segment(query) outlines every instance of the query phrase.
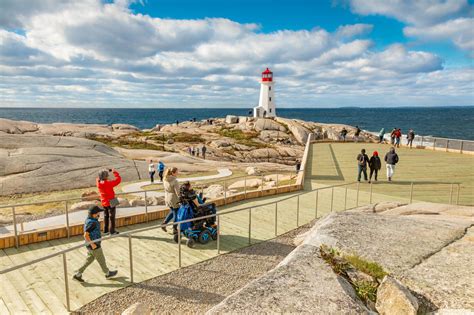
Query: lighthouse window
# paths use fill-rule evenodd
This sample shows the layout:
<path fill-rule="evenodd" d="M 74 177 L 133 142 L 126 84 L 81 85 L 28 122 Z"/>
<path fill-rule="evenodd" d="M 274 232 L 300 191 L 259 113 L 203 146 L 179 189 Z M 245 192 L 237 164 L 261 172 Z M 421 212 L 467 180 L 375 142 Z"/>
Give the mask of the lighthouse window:
<path fill-rule="evenodd" d="M 271 91 L 271 85 L 269 88 L 269 91 Z"/>
<path fill-rule="evenodd" d="M 271 97 L 269 97 L 269 101 L 271 101 Z"/>

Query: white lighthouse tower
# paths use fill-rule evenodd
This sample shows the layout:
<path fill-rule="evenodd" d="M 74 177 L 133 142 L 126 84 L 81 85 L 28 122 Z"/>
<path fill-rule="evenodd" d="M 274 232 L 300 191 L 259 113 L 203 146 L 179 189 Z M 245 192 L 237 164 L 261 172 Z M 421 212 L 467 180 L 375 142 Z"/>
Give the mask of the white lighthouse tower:
<path fill-rule="evenodd" d="M 253 111 L 253 117 L 276 117 L 276 111 L 274 94 L 274 90 L 273 73 L 267 68 L 262 74 L 260 94 L 259 102 L 258 107 L 255 107 Z"/>

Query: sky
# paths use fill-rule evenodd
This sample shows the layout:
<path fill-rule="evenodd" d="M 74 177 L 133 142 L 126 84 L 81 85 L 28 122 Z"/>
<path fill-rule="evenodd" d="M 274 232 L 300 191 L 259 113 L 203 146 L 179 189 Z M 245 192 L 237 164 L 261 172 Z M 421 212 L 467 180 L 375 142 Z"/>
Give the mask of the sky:
<path fill-rule="evenodd" d="M 474 105 L 474 0 L 287 0 L 143 0 L 139 1 L 61 0 L 0 0 L 0 107 L 152 107 L 204 108 L 209 107 L 254 107 L 258 102 L 261 73 L 268 66 L 274 73 L 276 107 L 338 107 L 451 106 Z"/>

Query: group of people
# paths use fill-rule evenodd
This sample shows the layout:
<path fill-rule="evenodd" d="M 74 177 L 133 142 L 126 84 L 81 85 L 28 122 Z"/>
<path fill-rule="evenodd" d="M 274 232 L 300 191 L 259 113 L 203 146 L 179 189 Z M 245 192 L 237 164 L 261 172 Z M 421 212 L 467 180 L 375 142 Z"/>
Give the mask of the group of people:
<path fill-rule="evenodd" d="M 393 128 L 390 134 L 390 144 L 398 148 L 400 147 L 402 135 L 402 132 L 400 128 Z M 407 134 L 407 147 L 408 145 L 411 149 L 412 147 L 413 141 L 415 137 L 415 133 L 413 129 L 409 129 L 408 133 Z M 384 138 L 385 130 L 383 127 L 379 134 L 380 139 L 380 143 L 383 143 Z"/>
<path fill-rule="evenodd" d="M 150 178 L 150 182 L 153 183 L 154 183 L 154 176 L 157 170 L 158 170 L 158 174 L 160 178 L 160 181 L 163 182 L 163 176 L 165 168 L 165 166 L 163 162 L 161 161 L 158 162 L 158 165 L 155 165 L 154 161 L 152 160 L 151 159 L 148 165 L 148 170 Z"/>
<path fill-rule="evenodd" d="M 364 175 L 364 180 L 371 183 L 373 174 L 376 182 L 378 179 L 378 172 L 381 168 L 382 164 L 379 155 L 377 151 L 373 151 L 372 157 L 369 158 L 367 154 L 365 149 L 362 149 L 360 154 L 358 154 L 357 158 L 358 172 L 357 181 L 360 182 L 362 174 Z M 394 147 L 391 147 L 389 152 L 385 154 L 384 160 L 386 164 L 387 176 L 388 181 L 392 181 L 395 169 L 395 165 L 399 162 L 399 158 L 396 152 Z M 367 175 L 367 166 L 370 170 L 369 178 Z"/>
<path fill-rule="evenodd" d="M 357 142 L 358 142 L 360 135 L 360 134 L 362 130 L 357 126 L 355 126 L 356 129 L 354 133 L 354 141 Z M 340 132 L 340 136 L 342 140 L 343 141 L 345 142 L 346 141 L 346 137 L 348 133 L 347 129 L 344 126 L 343 128 Z"/>
<path fill-rule="evenodd" d="M 194 147 L 192 146 L 188 147 L 188 153 L 189 155 L 199 157 L 201 154 L 201 156 L 204 160 L 206 157 L 207 147 L 204 145 L 200 146 L 202 147 Z"/>

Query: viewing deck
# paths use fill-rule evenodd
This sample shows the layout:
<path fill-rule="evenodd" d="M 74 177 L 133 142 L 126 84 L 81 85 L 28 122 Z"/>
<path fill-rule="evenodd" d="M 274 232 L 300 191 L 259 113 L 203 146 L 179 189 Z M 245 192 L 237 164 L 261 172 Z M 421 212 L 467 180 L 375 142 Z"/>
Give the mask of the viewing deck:
<path fill-rule="evenodd" d="M 397 150 L 401 160 L 397 166 L 393 182 L 386 183 L 385 162 L 379 174 L 379 182 L 370 185 L 365 183 L 355 184 L 357 173 L 356 155 L 365 147 L 369 156 L 376 149 L 382 160 L 390 146 L 386 145 L 360 143 L 313 143 L 309 149 L 309 155 L 305 171 L 305 191 L 269 196 L 220 207 L 219 213 L 249 207 L 253 208 L 221 216 L 220 254 L 258 242 L 264 241 L 309 222 L 332 211 L 341 211 L 361 205 L 387 200 L 414 201 L 426 201 L 474 205 L 474 157 L 457 153 L 401 148 Z M 63 259 L 67 261 L 67 274 L 70 296 L 70 309 L 74 310 L 104 294 L 131 284 L 129 238 L 124 235 L 103 242 L 103 248 L 109 267 L 118 269 L 119 273 L 117 278 L 106 280 L 97 263 L 93 263 L 84 274 L 85 284 L 71 280 L 74 270 L 82 264 L 86 256 L 86 249 L 82 248 L 8 273 L 0 275 L 0 314 L 24 314 L 28 313 L 43 314 L 67 314 Z M 167 273 L 179 268 L 178 247 L 170 235 L 158 228 L 132 235 L 134 283 Z M 6 249 L 0 252 L 0 266 L 1 270 L 84 243 L 80 236 Z M 187 248 L 183 240 L 181 248 L 181 265 L 186 266 L 217 256 L 217 242 L 212 241 L 206 245 L 197 244 L 194 249 Z M 122 233 L 149 226 L 156 226 L 158 221 L 119 228 Z M 310 191 L 314 189 L 343 183 L 348 185 Z"/>

